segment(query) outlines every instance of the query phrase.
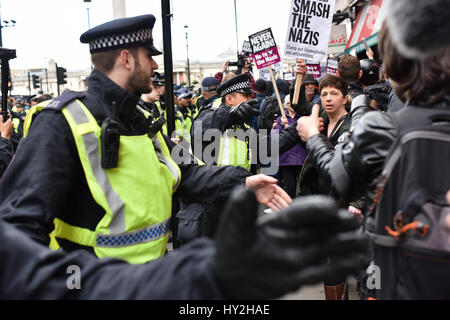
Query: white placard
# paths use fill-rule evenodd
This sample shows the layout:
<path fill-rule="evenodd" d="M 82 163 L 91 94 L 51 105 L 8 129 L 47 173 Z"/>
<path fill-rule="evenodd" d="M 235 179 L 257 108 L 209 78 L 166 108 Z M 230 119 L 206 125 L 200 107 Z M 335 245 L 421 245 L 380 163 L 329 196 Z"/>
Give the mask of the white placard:
<path fill-rule="evenodd" d="M 327 53 L 331 27 L 334 12 L 335 0 L 293 0 L 289 14 L 289 20 L 286 39 L 285 51 L 284 53 L 286 57 L 322 61 L 325 57 Z"/>

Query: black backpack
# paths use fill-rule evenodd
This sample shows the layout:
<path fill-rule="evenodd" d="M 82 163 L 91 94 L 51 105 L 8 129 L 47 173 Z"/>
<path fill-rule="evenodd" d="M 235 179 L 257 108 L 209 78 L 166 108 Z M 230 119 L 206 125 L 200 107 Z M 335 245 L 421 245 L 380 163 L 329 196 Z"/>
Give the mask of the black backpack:
<path fill-rule="evenodd" d="M 444 226 L 445 217 L 450 214 L 450 206 L 446 201 L 445 196 L 450 187 L 450 110 L 412 107 L 405 107 L 399 112 L 390 114 L 397 125 L 398 134 L 385 162 L 383 171 L 379 178 L 374 200 L 366 221 L 366 231 L 373 243 L 374 264 L 379 272 L 373 277 L 380 277 L 377 288 L 376 283 L 376 279 L 369 279 L 378 299 L 450 299 L 450 242 L 449 233 Z"/>
<path fill-rule="evenodd" d="M 259 128 L 260 129 L 268 129 L 268 130 L 272 129 L 273 122 L 280 116 L 281 116 L 280 111 L 279 105 L 277 99 L 271 96 L 269 96 L 265 98 L 266 102 L 266 106 L 264 110 L 261 115 L 261 122 Z"/>

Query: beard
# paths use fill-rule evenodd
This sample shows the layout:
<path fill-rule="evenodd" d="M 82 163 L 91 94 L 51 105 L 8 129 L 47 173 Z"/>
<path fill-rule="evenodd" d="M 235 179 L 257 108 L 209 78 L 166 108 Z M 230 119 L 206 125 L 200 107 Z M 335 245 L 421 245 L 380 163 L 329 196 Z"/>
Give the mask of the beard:
<path fill-rule="evenodd" d="M 142 95 L 143 94 L 149 93 L 152 91 L 151 86 L 151 74 L 146 73 L 141 67 L 139 63 L 136 60 L 136 64 L 134 72 L 130 76 L 127 87 L 129 92 L 138 97 Z"/>

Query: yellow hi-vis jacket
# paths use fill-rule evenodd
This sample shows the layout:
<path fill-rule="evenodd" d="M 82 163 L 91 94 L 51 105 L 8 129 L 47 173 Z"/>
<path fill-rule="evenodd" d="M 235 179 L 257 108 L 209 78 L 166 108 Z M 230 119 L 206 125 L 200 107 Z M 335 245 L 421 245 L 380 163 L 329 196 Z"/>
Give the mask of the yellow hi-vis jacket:
<path fill-rule="evenodd" d="M 228 165 L 229 166 L 239 166 L 249 171 L 251 166 L 251 151 L 249 147 L 249 142 L 247 138 L 243 141 L 231 135 L 234 129 L 227 129 L 222 135 L 220 142 L 219 157 L 218 155 L 217 165 L 220 166 Z"/>
<path fill-rule="evenodd" d="M 172 206 L 172 196 L 179 184 L 181 176 L 180 169 L 173 160 L 160 132 L 158 132 L 152 140 L 146 135 L 120 137 L 119 163 L 117 168 L 105 169 L 101 168 L 101 128 L 89 110 L 79 100 L 75 100 L 65 106 L 62 111 L 71 129 L 89 188 L 95 201 L 105 210 L 105 214 L 94 230 L 72 225 L 56 217 L 54 221 L 55 227 L 54 234 L 56 238 L 62 238 L 81 245 L 92 247 L 97 257 L 116 257 L 135 264 L 144 263 L 159 258 L 165 253 L 167 244 Z M 24 137 L 27 133 L 34 113 L 46 106 L 48 101 L 31 110 L 24 123 Z"/>

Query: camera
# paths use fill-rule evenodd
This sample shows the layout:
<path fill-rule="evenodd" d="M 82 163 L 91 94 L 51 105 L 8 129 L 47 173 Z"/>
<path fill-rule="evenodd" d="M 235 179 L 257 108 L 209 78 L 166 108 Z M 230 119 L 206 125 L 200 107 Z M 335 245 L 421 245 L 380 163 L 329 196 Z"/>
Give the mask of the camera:
<path fill-rule="evenodd" d="M 229 66 L 236 66 L 238 70 L 238 73 L 241 73 L 242 69 L 245 65 L 245 59 L 248 59 L 249 57 L 249 56 L 241 54 L 239 54 L 236 62 L 229 62 Z M 251 63 L 249 63 L 250 72 L 251 71 L 252 71 L 253 64 Z"/>
<path fill-rule="evenodd" d="M 230 61 L 229 66 L 238 66 L 236 67 L 240 68 L 244 67 L 245 63 L 245 60 L 243 55 L 238 55 L 238 58 L 236 62 L 231 62 Z"/>

